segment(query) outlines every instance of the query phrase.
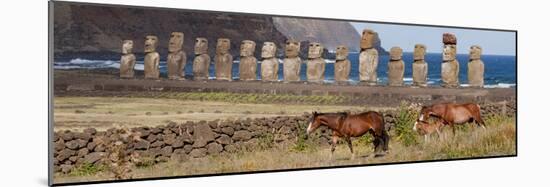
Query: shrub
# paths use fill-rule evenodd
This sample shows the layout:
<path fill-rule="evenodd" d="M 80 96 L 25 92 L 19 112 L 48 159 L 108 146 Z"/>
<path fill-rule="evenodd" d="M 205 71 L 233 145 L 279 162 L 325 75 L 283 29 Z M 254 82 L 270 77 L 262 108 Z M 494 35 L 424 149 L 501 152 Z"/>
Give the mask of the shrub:
<path fill-rule="evenodd" d="M 313 139 L 312 138 L 314 137 L 309 138 L 307 137 L 306 132 L 306 125 L 304 124 L 299 124 L 297 127 L 297 131 L 298 135 L 297 136 L 297 140 L 291 148 L 290 148 L 292 152 L 313 152 L 317 150 L 317 145 L 315 145 L 312 143 Z"/>
<path fill-rule="evenodd" d="M 273 134 L 269 133 L 265 133 L 267 134 L 262 134 L 258 139 L 258 146 L 257 144 L 258 149 L 263 150 L 265 150 L 273 147 L 274 143 L 274 138 Z"/>
<path fill-rule="evenodd" d="M 396 139 L 403 143 L 403 145 L 407 146 L 416 145 L 418 142 L 417 137 L 415 133 L 412 129 L 418 115 L 417 107 L 414 105 L 409 105 L 405 102 L 403 102 L 398 109 L 397 115 L 395 121 L 395 127 Z"/>

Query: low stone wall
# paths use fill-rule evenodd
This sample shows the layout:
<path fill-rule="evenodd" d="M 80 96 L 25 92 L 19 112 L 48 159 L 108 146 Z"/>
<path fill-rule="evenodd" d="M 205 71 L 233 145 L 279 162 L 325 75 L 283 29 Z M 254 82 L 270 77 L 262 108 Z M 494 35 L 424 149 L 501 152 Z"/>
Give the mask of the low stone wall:
<path fill-rule="evenodd" d="M 193 122 L 189 121 L 182 124 L 177 124 L 173 122 L 163 126 L 151 127 L 141 127 L 129 129 L 109 129 L 105 131 L 97 131 L 92 128 L 83 130 L 82 132 L 66 131 L 55 132 L 53 137 L 54 147 L 54 157 L 53 164 L 56 172 L 68 173 L 77 166 L 84 163 L 93 164 L 103 164 L 102 160 L 108 156 L 108 147 L 118 141 L 126 145 L 123 154 L 127 155 L 124 159 L 135 164 L 147 161 L 151 164 L 173 160 L 184 161 L 190 158 L 197 158 L 219 154 L 229 154 L 243 150 L 254 150 L 266 142 L 277 144 L 294 143 L 298 140 L 299 136 L 304 134 L 311 114 L 305 114 L 301 116 L 283 116 L 270 118 L 244 119 L 229 121 L 222 121 L 218 120 Z M 515 102 L 501 102 L 482 105 L 482 112 L 483 116 L 494 114 L 514 116 L 516 112 Z M 329 145 L 331 131 L 324 127 L 322 127 L 309 137 L 315 139 L 320 145 Z M 381 111 L 384 116 L 388 130 L 394 125 L 397 110 Z"/>
<path fill-rule="evenodd" d="M 134 158 L 149 158 L 156 162 L 164 162 L 170 159 L 195 158 L 224 153 L 231 153 L 243 150 L 251 150 L 258 146 L 262 141 L 269 141 L 275 143 L 294 142 L 300 133 L 304 133 L 309 118 L 305 116 L 287 116 L 268 118 L 249 119 L 229 121 L 221 121 L 217 120 L 211 121 L 187 122 L 182 124 L 170 123 L 164 126 L 150 127 L 143 127 L 128 129 L 109 129 L 105 131 L 97 131 L 91 128 L 81 132 L 63 131 L 54 133 L 54 163 L 55 171 L 69 172 L 75 166 L 83 163 L 96 164 L 101 164 L 101 159 L 107 155 L 107 147 L 115 141 L 122 141 L 126 146 L 126 154 Z M 328 131 L 324 128 L 314 135 L 328 145 Z"/>

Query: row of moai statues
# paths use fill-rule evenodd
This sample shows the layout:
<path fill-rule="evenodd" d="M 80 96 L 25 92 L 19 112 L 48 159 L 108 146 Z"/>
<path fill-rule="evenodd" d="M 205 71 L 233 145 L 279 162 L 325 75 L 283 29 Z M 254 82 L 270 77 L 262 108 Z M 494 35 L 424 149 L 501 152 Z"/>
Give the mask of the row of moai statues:
<path fill-rule="evenodd" d="M 360 44 L 361 51 L 359 55 L 359 80 L 370 85 L 378 84 L 377 72 L 379 55 L 374 45 L 374 39 L 378 33 L 366 28 L 362 33 Z M 441 68 L 442 87 L 459 87 L 459 64 L 456 58 L 456 37 L 450 33 L 443 33 L 443 60 Z M 173 32 L 170 36 L 167 61 L 169 79 L 181 80 L 185 77 L 184 70 L 187 59 L 186 54 L 183 50 L 183 44 L 184 34 L 180 32 Z M 290 39 L 285 42 L 283 65 L 283 82 L 300 82 L 300 68 L 303 61 L 299 56 L 300 41 Z M 326 62 L 323 58 L 324 47 L 321 43 L 311 42 L 308 47 L 306 76 L 308 82 L 323 82 L 325 78 L 325 66 Z M 216 54 L 214 58 L 216 80 L 222 80 L 231 81 L 233 77 L 232 72 L 233 56 L 229 53 L 230 47 L 230 40 L 226 38 L 219 38 L 216 47 Z M 256 80 L 257 74 L 257 60 L 254 56 L 256 42 L 249 40 L 243 40 L 240 46 L 239 80 L 247 81 Z M 263 42 L 261 54 L 261 70 L 260 75 L 262 81 L 278 81 L 279 62 L 276 57 L 277 45 L 272 42 Z M 194 46 L 193 75 L 195 80 L 204 80 L 208 79 L 211 58 L 208 54 L 208 40 L 204 38 L 197 38 Z M 156 51 L 158 40 L 157 36 L 146 36 L 145 43 L 144 73 L 146 79 L 159 79 L 159 55 Z M 391 47 L 390 52 L 390 59 L 388 63 L 388 86 L 403 86 L 405 64 L 402 58 L 403 50 L 398 47 Z M 413 51 L 413 86 L 426 87 L 427 81 L 428 65 L 425 60 L 426 46 L 417 43 Z M 471 87 L 483 87 L 484 65 L 481 59 L 481 46 L 474 45 L 470 49 L 470 61 L 468 65 L 468 82 Z M 343 45 L 336 48 L 336 60 L 334 66 L 334 79 L 338 82 L 348 82 L 352 63 L 348 60 L 349 48 Z M 135 57 L 132 53 L 133 43 L 130 39 L 123 42 L 120 72 L 120 78 L 134 78 Z"/>

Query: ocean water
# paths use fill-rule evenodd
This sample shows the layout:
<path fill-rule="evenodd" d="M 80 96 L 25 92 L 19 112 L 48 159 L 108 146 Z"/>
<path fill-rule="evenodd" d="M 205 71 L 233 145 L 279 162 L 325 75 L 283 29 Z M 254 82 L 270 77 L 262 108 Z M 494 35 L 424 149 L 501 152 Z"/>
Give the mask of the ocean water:
<path fill-rule="evenodd" d="M 516 60 L 515 56 L 488 55 L 483 55 L 482 59 L 485 65 L 485 84 L 487 88 L 504 87 L 516 87 Z M 106 59 L 103 57 L 97 57 L 103 60 L 85 59 L 78 58 L 72 59 L 55 59 L 54 65 L 54 69 L 106 69 L 113 68 L 118 69 L 120 65 L 119 59 Z M 440 85 L 441 77 L 441 61 L 442 57 L 440 53 L 427 53 L 425 59 L 428 64 L 428 85 Z M 463 86 L 467 86 L 467 65 L 469 57 L 467 54 L 458 54 L 457 59 L 460 64 L 459 78 L 460 82 Z M 358 71 L 359 61 L 359 53 L 350 53 L 348 58 L 351 62 L 350 83 L 357 83 L 359 79 Z M 404 81 L 406 85 L 412 84 L 412 53 L 405 52 L 402 57 L 405 62 L 405 70 Z M 378 71 L 379 84 L 387 84 L 387 65 L 389 61 L 389 56 L 380 56 Z M 334 82 L 334 59 L 327 59 L 325 78 L 325 82 L 330 83 Z M 239 65 L 238 56 L 233 64 L 233 78 L 238 80 L 239 74 Z M 190 57 L 186 65 L 185 72 L 186 75 L 192 75 L 192 57 Z M 165 60 L 161 58 L 160 66 L 161 76 L 166 76 L 167 69 Z M 135 67 L 136 71 L 143 71 L 143 57 L 138 58 Z M 301 79 L 306 81 L 306 63 L 303 63 L 301 69 Z M 283 72 L 282 59 L 279 59 L 280 64 L 279 73 L 279 78 L 282 82 L 283 76 Z M 210 78 L 215 79 L 214 64 L 210 64 Z M 261 72 L 261 65 L 258 63 L 258 72 Z M 260 73 L 258 73 L 258 79 L 260 79 Z"/>

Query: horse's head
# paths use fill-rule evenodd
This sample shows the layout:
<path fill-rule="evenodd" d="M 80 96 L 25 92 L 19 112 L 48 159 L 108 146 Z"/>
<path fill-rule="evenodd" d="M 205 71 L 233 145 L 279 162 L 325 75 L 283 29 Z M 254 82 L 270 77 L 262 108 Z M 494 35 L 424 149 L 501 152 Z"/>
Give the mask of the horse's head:
<path fill-rule="evenodd" d="M 413 128 L 413 130 L 421 134 L 424 134 L 426 132 L 426 128 L 430 125 L 428 121 L 422 121 L 417 119 Z"/>
<path fill-rule="evenodd" d="M 430 107 L 423 106 L 421 110 L 418 118 L 415 122 L 413 128 L 414 131 L 416 131 L 418 127 L 419 123 L 423 123 L 427 122 L 425 120 L 434 112 L 432 112 Z"/>
<path fill-rule="evenodd" d="M 312 116 L 309 123 L 308 127 L 306 131 L 306 134 L 309 134 L 318 128 L 321 124 L 322 123 L 320 119 L 319 118 L 319 113 L 317 113 L 316 111 L 312 113 Z"/>

